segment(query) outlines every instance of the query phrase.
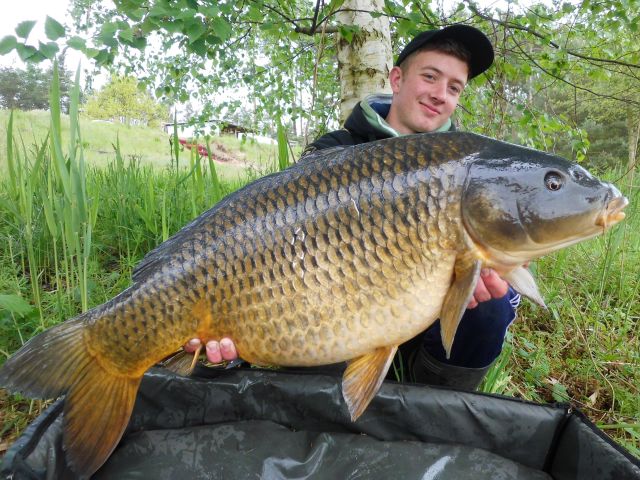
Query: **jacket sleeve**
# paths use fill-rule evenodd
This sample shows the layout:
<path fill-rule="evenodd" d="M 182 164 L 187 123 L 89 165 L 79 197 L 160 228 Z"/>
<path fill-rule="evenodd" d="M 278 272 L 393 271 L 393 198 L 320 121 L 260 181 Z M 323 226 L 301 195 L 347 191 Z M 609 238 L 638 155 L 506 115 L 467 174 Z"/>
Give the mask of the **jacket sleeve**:
<path fill-rule="evenodd" d="M 346 146 L 353 145 L 356 143 L 349 131 L 345 129 L 338 130 L 328 133 L 320 137 L 313 142 L 307 145 L 303 151 L 300 158 L 302 158 L 316 151 L 338 146 Z"/>

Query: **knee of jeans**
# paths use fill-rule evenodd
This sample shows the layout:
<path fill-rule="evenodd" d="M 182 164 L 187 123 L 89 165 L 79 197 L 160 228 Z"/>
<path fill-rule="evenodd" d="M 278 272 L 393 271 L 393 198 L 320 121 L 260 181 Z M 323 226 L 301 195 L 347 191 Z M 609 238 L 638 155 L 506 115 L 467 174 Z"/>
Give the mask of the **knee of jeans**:
<path fill-rule="evenodd" d="M 512 323 L 515 318 L 515 312 L 510 302 L 506 299 L 498 299 L 480 303 L 476 308 L 466 311 L 461 320 L 459 328 L 466 329 L 470 329 L 477 334 L 485 333 L 488 334 L 496 333 L 504 335 L 508 326 Z"/>

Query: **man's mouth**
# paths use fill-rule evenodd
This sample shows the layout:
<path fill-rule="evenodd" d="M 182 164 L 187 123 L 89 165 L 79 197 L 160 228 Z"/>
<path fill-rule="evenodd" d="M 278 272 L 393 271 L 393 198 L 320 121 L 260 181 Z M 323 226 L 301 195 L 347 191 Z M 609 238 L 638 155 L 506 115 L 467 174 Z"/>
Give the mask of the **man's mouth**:
<path fill-rule="evenodd" d="M 439 115 L 440 113 L 440 111 L 434 107 L 430 105 L 420 102 L 421 105 L 429 112 L 435 115 Z"/>

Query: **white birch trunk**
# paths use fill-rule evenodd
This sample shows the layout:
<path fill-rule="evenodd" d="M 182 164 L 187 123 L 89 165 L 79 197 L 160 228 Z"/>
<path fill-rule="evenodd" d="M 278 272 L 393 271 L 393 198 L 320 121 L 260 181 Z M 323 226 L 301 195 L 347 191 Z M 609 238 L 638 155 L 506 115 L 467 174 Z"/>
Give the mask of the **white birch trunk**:
<path fill-rule="evenodd" d="M 337 22 L 342 25 L 357 25 L 361 30 L 354 35 L 351 43 L 341 36 L 337 35 L 338 67 L 341 90 L 340 109 L 340 119 L 341 125 L 357 103 L 368 94 L 377 93 L 391 93 L 388 77 L 393 61 L 391 46 L 389 22 L 385 15 L 374 19 L 368 12 L 372 11 L 382 12 L 385 0 L 346 0 L 341 7 L 342 10 L 354 10 L 341 12 L 337 16 Z"/>

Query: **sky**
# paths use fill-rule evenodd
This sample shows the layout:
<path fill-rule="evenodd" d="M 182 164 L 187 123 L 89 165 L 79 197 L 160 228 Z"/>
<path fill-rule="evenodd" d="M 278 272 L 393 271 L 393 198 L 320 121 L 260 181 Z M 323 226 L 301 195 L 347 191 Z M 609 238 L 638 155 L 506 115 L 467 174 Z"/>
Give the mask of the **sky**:
<path fill-rule="evenodd" d="M 46 16 L 48 15 L 62 23 L 65 23 L 66 17 L 66 11 L 69 4 L 69 0 L 12 0 L 5 5 L 0 16 L 0 38 L 10 35 L 15 35 L 15 27 L 21 22 L 27 20 L 36 20 L 37 22 L 29 37 L 29 43 L 37 45 L 38 39 L 44 42 L 48 41 L 44 33 L 44 24 Z M 14 51 L 13 54 L 0 56 L 0 65 L 5 66 L 18 66 L 22 67 L 24 65 Z"/>

